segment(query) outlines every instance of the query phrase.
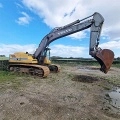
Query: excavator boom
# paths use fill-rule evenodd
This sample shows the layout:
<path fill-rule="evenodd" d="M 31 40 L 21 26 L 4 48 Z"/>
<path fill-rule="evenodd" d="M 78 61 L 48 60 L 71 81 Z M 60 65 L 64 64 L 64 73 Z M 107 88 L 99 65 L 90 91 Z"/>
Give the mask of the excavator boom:
<path fill-rule="evenodd" d="M 43 54 L 47 48 L 50 43 L 59 38 L 70 35 L 83 30 L 90 28 L 90 41 L 89 50 L 89 54 L 97 60 L 101 66 L 100 70 L 105 73 L 107 73 L 111 66 L 114 58 L 114 52 L 108 49 L 102 49 L 98 47 L 103 23 L 104 23 L 104 19 L 102 15 L 96 12 L 94 14 L 81 20 L 77 20 L 71 23 L 61 27 L 57 27 L 55 28 L 48 34 L 44 37 L 36 50 L 33 56 L 37 59 L 40 64 L 43 64 L 43 58 L 47 57 L 43 55 Z"/>

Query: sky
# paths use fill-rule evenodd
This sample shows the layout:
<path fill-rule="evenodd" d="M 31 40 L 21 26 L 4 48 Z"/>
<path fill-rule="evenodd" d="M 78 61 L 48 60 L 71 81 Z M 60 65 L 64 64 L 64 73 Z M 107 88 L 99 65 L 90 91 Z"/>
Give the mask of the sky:
<path fill-rule="evenodd" d="M 79 19 L 81 20 L 82 19 L 91 15 L 95 12 L 97 12 L 101 14 L 104 18 L 105 19 L 101 33 L 99 46 L 103 49 L 110 49 L 114 52 L 115 56 L 116 57 L 120 57 L 120 9 L 119 4 L 120 6 L 120 1 L 118 0 L 73 0 L 75 1 L 69 0 L 0 0 L 0 54 L 3 55 L 9 56 L 9 54 L 13 54 L 15 52 L 28 52 L 32 54 L 34 53 L 44 36 L 46 36 L 50 31 L 56 27 L 60 27 Z M 51 56 L 70 57 L 79 57 L 90 58 L 89 51 L 90 33 L 90 29 L 86 29 L 77 33 L 56 40 L 52 42 L 49 46 L 51 49 Z"/>

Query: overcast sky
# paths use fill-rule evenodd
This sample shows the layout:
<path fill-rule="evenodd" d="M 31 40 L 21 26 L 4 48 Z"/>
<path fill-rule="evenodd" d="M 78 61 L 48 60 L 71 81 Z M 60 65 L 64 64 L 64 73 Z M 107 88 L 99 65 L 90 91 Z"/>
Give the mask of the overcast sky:
<path fill-rule="evenodd" d="M 82 19 L 88 16 L 93 14 L 95 12 L 99 12 L 104 18 L 105 19 L 100 39 L 100 43 L 99 46 L 103 49 L 107 48 L 113 50 L 115 54 L 115 57 L 120 57 L 120 5 L 120 1 L 118 0 L 73 0 L 75 1 L 69 0 L 0 0 L 0 54 L 3 54 L 7 56 L 15 52 L 25 52 L 27 51 L 31 53 L 35 53 L 34 52 L 38 46 L 43 37 L 50 32 L 53 28 L 62 26 L 74 21 L 78 19 Z M 71 36 L 62 38 L 55 41 L 51 43 L 49 47 L 51 48 L 51 56 L 72 57 L 92 57 L 90 56 L 89 55 L 89 29 L 87 29 L 76 34 L 76 33 Z"/>

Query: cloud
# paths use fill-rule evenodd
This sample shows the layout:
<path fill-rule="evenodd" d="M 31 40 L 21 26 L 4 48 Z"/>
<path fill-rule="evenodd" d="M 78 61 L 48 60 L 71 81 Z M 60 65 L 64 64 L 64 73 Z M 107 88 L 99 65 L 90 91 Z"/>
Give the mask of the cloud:
<path fill-rule="evenodd" d="M 47 1 L 43 0 L 22 0 L 23 5 L 28 8 L 32 12 L 42 18 L 43 22 L 51 28 L 62 26 L 72 22 L 78 19 L 82 19 L 94 13 L 94 12 L 98 12 L 102 14 L 105 20 L 103 27 L 102 34 L 102 39 L 103 37 L 105 43 L 99 45 L 102 49 L 106 48 L 111 49 L 115 52 L 115 57 L 120 57 L 120 33 L 119 35 L 120 27 L 120 20 L 119 22 L 120 16 L 120 9 L 119 4 L 120 6 L 120 1 L 116 0 L 104 0 L 106 1 L 100 0 L 92 0 L 88 1 L 84 0 L 75 0 L 74 2 L 70 2 L 70 0 L 64 0 L 64 4 L 62 0 L 58 0 L 60 1 L 55 0 L 51 0 Z M 85 48 L 81 46 L 66 46 L 61 44 L 59 45 L 54 45 L 50 47 L 51 49 L 51 56 L 71 57 L 90 57 L 89 54 L 89 48 Z M 12 45 L 0 44 L 0 53 L 4 53 L 6 55 L 10 55 L 8 54 L 13 53 L 18 51 L 22 51 L 26 50 L 26 51 L 34 53 L 35 49 L 36 49 L 36 45 Z M 27 13 L 23 12 L 20 12 L 22 16 L 17 19 L 16 22 L 21 25 L 29 24 L 32 19 Z M 78 33 L 72 34 L 70 37 L 79 39 L 87 37 L 88 30 L 86 30 Z M 17 4 L 18 6 L 22 8 L 21 4 Z M 1 8 L 2 4 L 0 4 Z"/>
<path fill-rule="evenodd" d="M 66 45 L 58 44 L 60 45 L 56 45 L 50 46 L 51 50 L 51 55 L 54 56 L 69 57 L 78 57 L 91 58 L 91 56 L 89 54 L 89 49 L 88 47 L 76 46 L 72 46 L 68 45 L 70 46 L 64 46 Z M 120 40 L 116 41 L 109 41 L 105 43 L 100 44 L 99 47 L 103 49 L 108 49 L 112 50 L 115 54 L 115 58 L 120 57 L 120 51 L 119 53 L 120 49 Z"/>
<path fill-rule="evenodd" d="M 105 50 L 105 48 L 112 49 L 120 49 L 120 39 L 116 41 L 110 41 L 106 43 L 101 44 L 100 47 L 104 48 Z"/>
<path fill-rule="evenodd" d="M 20 4 L 16 2 L 15 1 L 15 5 L 19 8 L 23 8 L 24 7 Z"/>
<path fill-rule="evenodd" d="M 99 47 L 101 47 L 103 49 L 109 49 L 113 51 L 115 55 L 115 58 L 120 57 L 120 38 L 119 40 L 111 41 L 109 41 L 105 43 L 100 44 Z"/>
<path fill-rule="evenodd" d="M 51 50 L 51 56 L 69 57 L 78 57 L 91 58 L 91 56 L 89 54 L 89 49 L 88 47 L 76 46 L 66 45 L 68 46 L 61 44 L 57 44 L 59 45 L 52 45 L 50 46 Z M 5 44 L 0 44 L 0 53 L 2 53 L 2 55 L 10 56 L 8 55 L 16 52 L 28 52 L 32 54 L 33 54 L 38 46 L 34 44 L 23 45 L 15 44 L 9 44 L 11 45 Z M 119 50 L 120 52 L 120 40 L 118 41 L 110 41 L 106 43 L 101 44 L 100 47 L 103 49 L 112 49 L 115 54 L 116 52 L 115 57 L 120 57 Z"/>
<path fill-rule="evenodd" d="M 33 12 L 43 19 L 44 23 L 53 28 L 57 26 L 62 26 L 74 21 L 74 20 L 81 19 L 90 15 L 94 13 L 94 12 L 98 12 L 102 14 L 105 19 L 105 21 L 103 27 L 102 35 L 109 39 L 110 40 L 114 40 L 119 38 L 120 34 L 119 35 L 120 27 L 120 21 L 119 23 L 120 15 L 120 9 L 119 4 L 120 6 L 120 1 L 116 0 L 104 0 L 106 1 L 100 0 L 92 0 L 88 1 L 82 0 L 76 0 L 73 2 L 68 1 L 70 0 L 65 0 L 63 6 L 63 0 L 55 1 L 57 0 L 51 0 L 47 1 L 43 0 L 22 0 L 22 3 L 26 6 Z M 80 37 L 86 37 L 85 35 L 85 31 L 82 31 L 79 36 L 78 34 L 76 34 Z M 79 38 L 75 35 L 74 36 L 75 38 Z"/>
<path fill-rule="evenodd" d="M 84 57 L 82 56 L 88 57 L 89 55 L 89 53 L 88 48 L 83 47 L 79 46 L 67 46 L 60 44 L 58 45 L 54 45 L 50 47 L 51 49 L 51 56 L 55 56 L 66 57 Z"/>
<path fill-rule="evenodd" d="M 23 17 L 19 17 L 18 20 L 15 21 L 20 25 L 24 25 L 29 24 L 32 19 L 31 18 L 27 13 L 23 12 L 21 12 L 22 16 Z"/>
<path fill-rule="evenodd" d="M 81 18 L 85 17 L 83 16 L 84 13 L 85 15 L 85 13 L 83 6 L 79 4 L 78 6 L 79 0 L 77 0 L 73 2 L 69 2 L 69 0 L 65 0 L 64 2 L 65 6 L 63 5 L 63 1 L 59 0 L 61 1 L 52 0 L 48 1 L 40 0 L 24 0 L 22 1 L 24 5 L 28 7 L 28 9 L 29 9 L 36 14 L 41 18 L 42 18 L 44 23 L 48 25 L 49 27 L 53 28 L 59 26 L 57 27 L 62 26 L 74 21 L 79 18 Z M 78 36 L 83 38 L 85 34 L 82 32 L 73 36 L 75 37 L 73 38 L 78 38 Z M 84 11 L 84 12 L 82 12 L 83 14 L 81 14 L 78 18 L 78 16 L 76 12 L 76 11 Z"/>
<path fill-rule="evenodd" d="M 25 45 L 13 44 L 0 44 L 0 54 L 1 52 L 3 56 L 4 55 L 9 56 L 9 54 L 12 54 L 16 52 L 28 52 L 32 54 L 32 52 L 33 54 L 36 49 L 36 45 L 34 44 Z"/>
<path fill-rule="evenodd" d="M 80 46 L 75 47 L 73 46 L 67 46 L 60 44 L 58 45 L 54 45 L 50 46 L 51 50 L 51 56 L 55 56 L 68 57 L 80 57 L 84 56 L 88 57 L 89 56 L 88 53 L 88 49 Z M 37 47 L 36 46 L 38 45 L 32 44 L 25 45 L 13 44 L 9 45 L 5 44 L 0 44 L 0 54 L 1 52 L 3 56 L 4 55 L 9 56 L 9 54 L 12 54 L 16 52 L 28 52 L 32 54 L 34 53 Z"/>

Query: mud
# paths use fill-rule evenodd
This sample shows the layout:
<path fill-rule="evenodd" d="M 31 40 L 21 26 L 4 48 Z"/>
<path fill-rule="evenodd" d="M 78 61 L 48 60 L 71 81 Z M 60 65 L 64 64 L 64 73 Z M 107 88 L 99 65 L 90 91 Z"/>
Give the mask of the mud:
<path fill-rule="evenodd" d="M 96 81 L 100 81 L 102 79 L 100 78 L 86 75 L 77 75 L 75 76 L 74 77 L 72 80 L 75 81 L 87 83 L 92 83 Z"/>

